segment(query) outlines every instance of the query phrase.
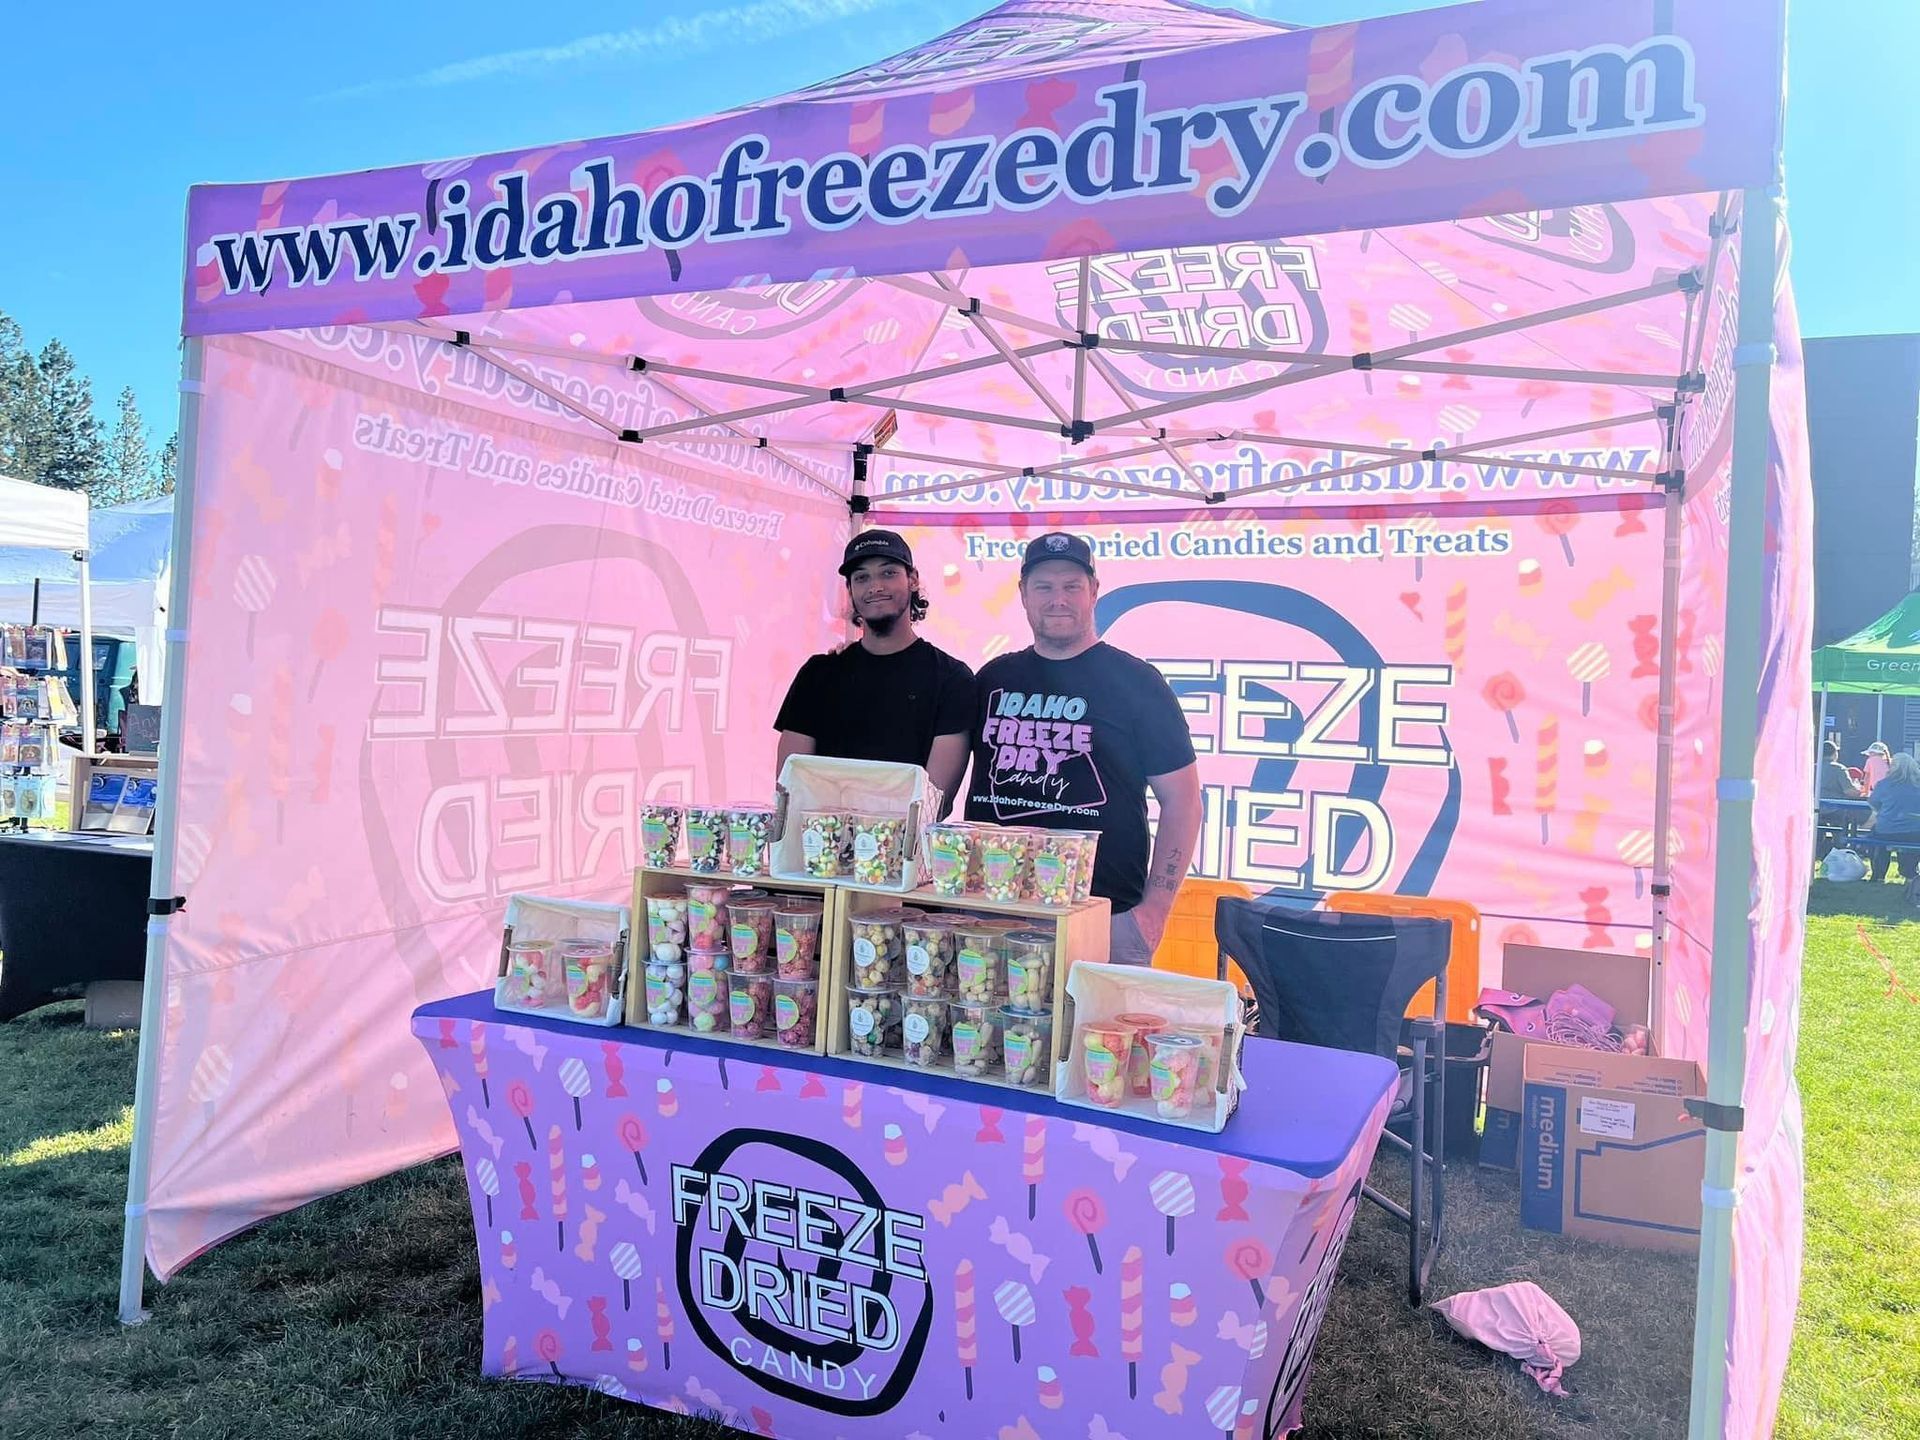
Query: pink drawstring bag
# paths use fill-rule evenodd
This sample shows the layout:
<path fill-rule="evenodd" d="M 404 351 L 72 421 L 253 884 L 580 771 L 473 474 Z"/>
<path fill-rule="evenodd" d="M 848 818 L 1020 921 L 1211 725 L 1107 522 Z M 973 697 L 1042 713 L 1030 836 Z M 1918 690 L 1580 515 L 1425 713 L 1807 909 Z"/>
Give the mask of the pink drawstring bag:
<path fill-rule="evenodd" d="M 1517 1359 L 1544 1392 L 1564 1396 L 1567 1392 L 1559 1381 L 1563 1371 L 1581 1358 L 1581 1340 L 1578 1326 L 1558 1303 L 1532 1282 L 1518 1282 L 1491 1288 L 1460 1293 L 1434 1303 L 1433 1307 L 1457 1333 Z"/>

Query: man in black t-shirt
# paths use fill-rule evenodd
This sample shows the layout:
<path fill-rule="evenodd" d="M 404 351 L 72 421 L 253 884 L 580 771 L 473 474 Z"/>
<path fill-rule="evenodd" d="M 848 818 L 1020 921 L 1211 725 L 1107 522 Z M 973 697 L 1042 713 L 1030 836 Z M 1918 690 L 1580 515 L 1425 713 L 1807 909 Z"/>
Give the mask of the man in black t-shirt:
<path fill-rule="evenodd" d="M 1099 640 L 1092 621 L 1098 588 L 1091 549 L 1080 537 L 1054 531 L 1030 542 L 1024 555 L 1019 590 L 1034 636 L 1033 647 L 989 661 L 977 675 L 978 702 L 967 818 L 990 823 L 1100 831 L 1093 891 L 1112 903 L 1111 963 L 1150 964 L 1191 857 L 1203 814 L 1194 748 L 1184 715 L 1164 678 L 1149 664 Z M 1145 797 L 1150 789 L 1160 807 L 1158 830 L 1150 836 Z"/>
<path fill-rule="evenodd" d="M 927 612 L 909 547 L 900 535 L 883 529 L 858 534 L 846 547 L 840 572 L 847 581 L 854 625 L 862 631 L 857 643 L 807 659 L 791 684 L 774 726 L 780 733 L 777 766 L 796 753 L 921 765 L 942 793 L 944 806 L 953 802 L 966 766 L 975 703 L 973 674 L 966 665 L 917 636 L 914 626 Z"/>

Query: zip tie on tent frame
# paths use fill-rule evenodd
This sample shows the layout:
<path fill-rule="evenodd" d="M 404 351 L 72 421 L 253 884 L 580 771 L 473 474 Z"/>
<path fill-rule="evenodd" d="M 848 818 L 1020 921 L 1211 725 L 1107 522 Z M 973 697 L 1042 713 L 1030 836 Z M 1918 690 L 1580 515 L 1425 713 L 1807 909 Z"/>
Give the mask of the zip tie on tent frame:
<path fill-rule="evenodd" d="M 178 393 L 192 395 L 204 395 L 206 386 L 203 381 L 183 379 L 177 382 Z"/>

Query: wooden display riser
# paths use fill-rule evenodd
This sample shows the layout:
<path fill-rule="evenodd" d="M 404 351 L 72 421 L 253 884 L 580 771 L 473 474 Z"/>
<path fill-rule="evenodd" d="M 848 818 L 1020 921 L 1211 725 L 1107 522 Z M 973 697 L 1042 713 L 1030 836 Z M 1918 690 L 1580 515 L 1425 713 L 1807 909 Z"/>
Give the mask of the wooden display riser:
<path fill-rule="evenodd" d="M 725 1043 L 745 1049 L 788 1054 L 808 1053 L 818 1055 L 826 1053 L 827 1025 L 822 1022 L 833 1002 L 844 1012 L 842 992 L 831 976 L 832 950 L 830 940 L 835 933 L 840 905 L 838 887 L 831 882 L 762 876 L 743 877 L 677 868 L 658 869 L 641 866 L 635 873 L 633 910 L 635 933 L 634 949 L 639 963 L 630 976 L 626 1001 L 626 1024 L 639 1028 Z M 804 1049 L 782 1046 L 776 1038 L 742 1039 L 724 1031 L 699 1031 L 684 1023 L 672 1026 L 655 1026 L 648 1021 L 645 994 L 645 964 L 651 953 L 647 930 L 645 901 L 648 897 L 677 893 L 689 882 L 726 884 L 763 889 L 774 895 L 805 896 L 822 900 L 823 908 L 818 988 L 816 992 L 816 1031 L 814 1043 Z"/>

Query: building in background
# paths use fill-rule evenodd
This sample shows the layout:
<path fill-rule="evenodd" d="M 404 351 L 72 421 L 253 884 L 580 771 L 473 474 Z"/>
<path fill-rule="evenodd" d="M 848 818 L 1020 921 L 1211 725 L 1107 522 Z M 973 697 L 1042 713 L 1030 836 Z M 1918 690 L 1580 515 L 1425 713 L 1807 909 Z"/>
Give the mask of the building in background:
<path fill-rule="evenodd" d="M 1804 343 L 1807 410 L 1815 507 L 1815 648 L 1843 639 L 1888 611 L 1916 584 L 1915 491 L 1920 472 L 1920 334 L 1807 339 Z M 1840 738 L 1845 762 L 1854 765 L 1874 738 L 1876 699 L 1870 696 L 1834 697 L 1828 713 L 1828 732 Z M 1884 703 L 1883 737 L 1894 749 L 1920 747 L 1920 703 L 1888 698 Z"/>

